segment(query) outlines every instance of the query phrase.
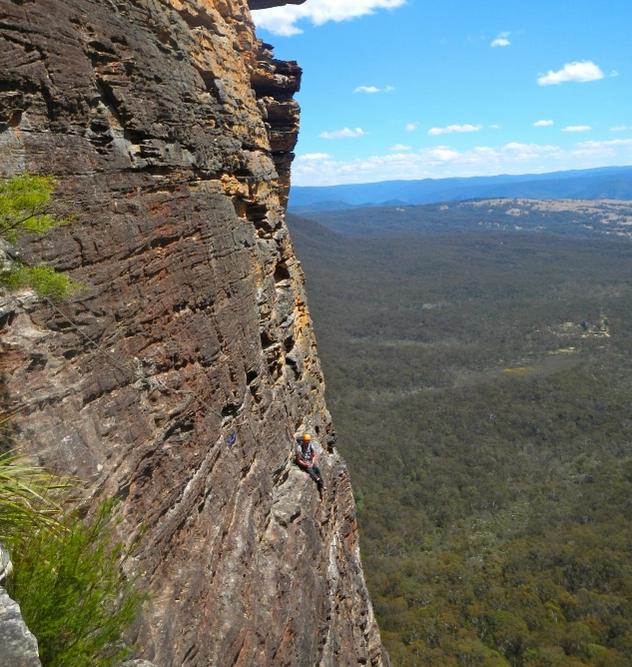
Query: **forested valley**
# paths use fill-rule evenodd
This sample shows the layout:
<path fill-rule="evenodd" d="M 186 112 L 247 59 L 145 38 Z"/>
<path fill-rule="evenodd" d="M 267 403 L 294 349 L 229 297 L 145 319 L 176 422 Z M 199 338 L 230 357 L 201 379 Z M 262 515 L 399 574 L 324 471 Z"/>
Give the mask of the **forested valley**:
<path fill-rule="evenodd" d="M 384 640 L 395 666 L 623 667 L 632 665 L 632 245 L 626 238 L 580 237 L 538 227 L 529 232 L 490 226 L 429 231 L 422 226 L 407 230 L 385 218 L 382 234 L 374 216 L 388 212 L 371 209 L 372 233 L 363 234 L 358 210 L 354 229 L 340 235 L 316 221 L 289 216 L 290 229 L 304 270 L 339 446 L 349 465 L 357 501 L 366 574 Z"/>

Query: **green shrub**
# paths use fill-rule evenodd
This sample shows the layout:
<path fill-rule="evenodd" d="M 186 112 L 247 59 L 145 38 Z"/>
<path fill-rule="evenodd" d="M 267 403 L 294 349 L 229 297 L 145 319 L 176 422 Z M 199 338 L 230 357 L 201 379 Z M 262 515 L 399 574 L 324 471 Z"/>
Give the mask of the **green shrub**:
<path fill-rule="evenodd" d="M 121 635 L 132 624 L 138 613 L 144 597 L 136 591 L 135 582 L 126 578 L 121 571 L 122 562 L 130 554 L 114 537 L 112 522 L 113 502 L 107 501 L 101 505 L 94 519 L 90 521 L 81 520 L 76 513 L 62 514 L 61 501 L 68 500 L 69 481 L 56 477 L 14 451 L 0 454 L 0 543 L 9 548 L 15 570 L 6 583 L 9 593 L 20 603 L 26 623 L 38 639 L 41 659 L 44 667 L 109 667 L 118 663 L 128 652 Z M 7 423 L 9 416 L 0 417 L 0 424 Z"/>
<path fill-rule="evenodd" d="M 34 465 L 14 451 L 11 451 L 0 455 L 0 542 L 10 547 L 22 538 L 23 534 L 45 528 L 52 533 L 59 528 L 58 517 L 62 510 L 55 500 L 58 491 L 67 486 L 65 482 L 53 476 L 42 468 Z"/>
<path fill-rule="evenodd" d="M 0 182 L 0 237 L 12 242 L 16 241 L 21 234 L 26 233 L 44 234 L 52 228 L 61 224 L 66 224 L 68 220 L 54 216 L 47 209 L 56 182 L 52 176 L 39 176 L 24 174 Z"/>
<path fill-rule="evenodd" d="M 133 622 L 140 610 L 144 597 L 136 591 L 135 582 L 127 579 L 121 571 L 121 564 L 128 554 L 119 543 L 114 540 L 112 526 L 113 502 L 105 501 L 92 521 L 81 521 L 76 514 L 68 515 L 64 523 L 65 530 L 52 533 L 43 528 L 13 547 L 14 573 L 8 583 L 9 593 L 19 602 L 25 621 L 38 640 L 43 667 L 108 667 L 118 664 L 128 653 L 128 648 L 122 638 L 124 632 Z"/>
<path fill-rule="evenodd" d="M 39 176 L 24 174 L 0 182 L 0 238 L 10 243 L 14 243 L 24 234 L 44 234 L 54 227 L 67 224 L 70 220 L 53 215 L 49 210 L 50 200 L 56 183 L 52 176 Z M 20 261 L 15 261 L 0 273 L 0 284 L 10 289 L 31 288 L 40 296 L 56 300 L 61 300 L 68 297 L 79 288 L 80 284 L 72 281 L 65 275 L 45 265 L 29 266 Z"/>
<path fill-rule="evenodd" d="M 60 301 L 70 296 L 80 288 L 80 284 L 72 280 L 65 274 L 57 271 L 47 265 L 40 265 L 32 267 L 20 264 L 0 274 L 0 283 L 12 290 L 28 287 L 32 288 L 40 297 L 47 297 L 54 301 Z"/>

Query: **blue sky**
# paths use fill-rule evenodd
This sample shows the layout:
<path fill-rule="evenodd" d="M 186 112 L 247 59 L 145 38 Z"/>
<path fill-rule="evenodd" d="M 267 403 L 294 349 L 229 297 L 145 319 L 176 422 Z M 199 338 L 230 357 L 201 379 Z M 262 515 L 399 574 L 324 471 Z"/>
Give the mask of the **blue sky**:
<path fill-rule="evenodd" d="M 302 89 L 297 98 L 302 108 L 301 132 L 293 172 L 294 185 L 319 185 L 396 179 L 540 172 L 632 163 L 632 2 L 628 0 L 366 0 L 309 0 L 304 4 L 253 12 L 260 37 L 273 44 L 278 58 L 297 60 L 304 69 Z"/>

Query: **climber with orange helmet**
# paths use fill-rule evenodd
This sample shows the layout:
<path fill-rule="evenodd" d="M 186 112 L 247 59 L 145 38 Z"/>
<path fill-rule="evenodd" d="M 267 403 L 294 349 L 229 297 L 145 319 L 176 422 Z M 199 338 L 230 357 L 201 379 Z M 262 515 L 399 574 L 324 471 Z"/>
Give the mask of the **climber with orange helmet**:
<path fill-rule="evenodd" d="M 312 438 L 310 434 L 306 432 L 297 440 L 296 451 L 296 461 L 297 465 L 310 475 L 317 485 L 318 489 L 321 494 L 324 488 L 324 485 L 320 470 L 316 465 L 316 453 L 311 442 Z"/>

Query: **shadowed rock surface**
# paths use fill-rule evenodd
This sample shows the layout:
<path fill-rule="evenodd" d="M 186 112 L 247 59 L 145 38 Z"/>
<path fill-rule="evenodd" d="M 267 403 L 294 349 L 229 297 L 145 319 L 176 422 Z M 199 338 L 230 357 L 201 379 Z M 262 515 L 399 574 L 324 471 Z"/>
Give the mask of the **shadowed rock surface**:
<path fill-rule="evenodd" d="M 144 525 L 139 556 L 129 567 L 141 573 L 152 594 L 138 631 L 138 655 L 161 667 L 250 665 L 387 665 L 361 570 L 354 505 L 347 469 L 337 453 L 300 270 L 284 222 L 290 165 L 298 127 L 298 107 L 291 97 L 301 83 L 298 65 L 274 60 L 270 48 L 255 38 L 246 0 L 0 0 L 0 172 L 5 176 L 24 171 L 56 174 L 59 209 L 73 212 L 73 223 L 44 238 L 23 243 L 23 255 L 31 261 L 47 261 L 86 285 L 79 295 L 59 306 L 24 295 L 0 295 L 0 367 L 4 408 L 20 410 L 14 422 L 22 444 L 46 466 L 87 480 L 93 497 L 120 497 L 121 536 L 132 541 Z M 314 433 L 328 490 L 321 502 L 312 481 L 292 464 L 293 437 L 304 428 Z"/>
<path fill-rule="evenodd" d="M 4 588 L 0 585 L 0 664 L 4 667 L 42 667 L 39 657 L 37 641 L 24 622 L 19 605 L 7 593 Z M 0 584 L 4 582 L 6 577 L 12 573 L 13 568 L 9 553 L 0 543 Z"/>
<path fill-rule="evenodd" d="M 19 605 L 9 597 L 5 590 L 0 585 L 0 665 L 7 667 L 42 667 L 39 659 L 37 642 L 35 638 L 26 626 L 21 615 Z"/>
<path fill-rule="evenodd" d="M 306 0 L 250 0 L 249 3 L 250 8 L 254 10 L 262 9 L 291 4 L 296 5 L 303 4 Z"/>

